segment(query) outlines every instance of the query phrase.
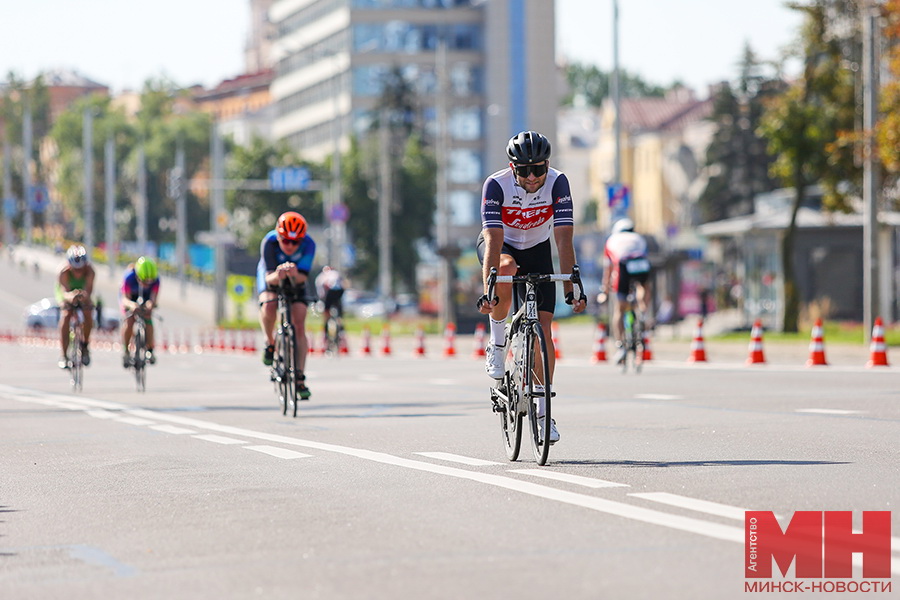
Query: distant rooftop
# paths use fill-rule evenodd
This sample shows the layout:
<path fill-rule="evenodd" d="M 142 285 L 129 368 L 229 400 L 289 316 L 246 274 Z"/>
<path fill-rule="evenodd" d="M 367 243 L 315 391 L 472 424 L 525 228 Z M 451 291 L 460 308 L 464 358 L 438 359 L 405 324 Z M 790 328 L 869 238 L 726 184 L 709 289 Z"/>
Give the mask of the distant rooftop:
<path fill-rule="evenodd" d="M 55 70 L 46 71 L 41 74 L 45 85 L 50 86 L 106 89 L 109 87 L 92 80 L 74 70 L 57 69 Z"/>

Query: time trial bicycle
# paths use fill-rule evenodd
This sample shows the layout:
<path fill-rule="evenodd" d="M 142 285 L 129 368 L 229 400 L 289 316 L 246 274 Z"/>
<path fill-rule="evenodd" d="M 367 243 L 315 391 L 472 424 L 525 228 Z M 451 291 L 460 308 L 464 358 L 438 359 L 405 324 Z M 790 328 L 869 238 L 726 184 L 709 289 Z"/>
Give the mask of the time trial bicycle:
<path fill-rule="evenodd" d="M 133 369 L 135 377 L 136 389 L 140 392 L 146 392 L 147 345 L 146 332 L 146 321 L 143 308 L 145 300 L 140 296 L 137 301 L 139 307 L 137 310 L 131 311 L 127 317 L 134 316 L 133 333 L 131 343 L 131 347 L 127 350 L 130 357 L 129 362 L 129 368 Z"/>
<path fill-rule="evenodd" d="M 288 409 L 292 411 L 293 418 L 297 416 L 297 404 L 299 400 L 308 400 L 309 392 L 302 383 L 298 381 L 298 373 L 296 367 L 298 349 L 296 329 L 292 321 L 291 304 L 296 290 L 282 283 L 276 290 L 277 296 L 275 300 L 278 304 L 277 310 L 278 318 L 277 329 L 275 333 L 275 348 L 272 365 L 270 369 L 270 380 L 274 383 L 276 393 L 283 415 L 287 415 Z"/>
<path fill-rule="evenodd" d="M 508 350 L 503 377 L 495 383 L 490 392 L 494 412 L 499 413 L 502 435 L 509 460 L 516 461 L 520 453 L 524 416 L 528 417 L 528 429 L 534 457 L 538 465 L 546 465 L 549 454 L 552 417 L 551 400 L 555 395 L 551 381 L 550 358 L 546 338 L 538 316 L 537 285 L 544 282 L 561 282 L 570 281 L 578 287 L 579 297 L 585 296 L 577 264 L 571 274 L 529 274 L 509 276 L 499 276 L 493 267 L 488 278 L 488 298 L 494 298 L 496 283 L 512 283 L 524 287 L 524 303 L 519 304 L 519 294 L 513 294 L 513 317 L 506 323 L 505 346 Z M 544 410 L 539 411 L 543 400 Z"/>
<path fill-rule="evenodd" d="M 626 299 L 628 307 L 623 316 L 624 332 L 623 346 L 625 353 L 621 363 L 623 373 L 627 373 L 630 365 L 636 373 L 641 373 L 645 348 L 644 343 L 644 319 L 643 314 L 637 306 L 634 290 L 634 285 L 632 284 Z"/>

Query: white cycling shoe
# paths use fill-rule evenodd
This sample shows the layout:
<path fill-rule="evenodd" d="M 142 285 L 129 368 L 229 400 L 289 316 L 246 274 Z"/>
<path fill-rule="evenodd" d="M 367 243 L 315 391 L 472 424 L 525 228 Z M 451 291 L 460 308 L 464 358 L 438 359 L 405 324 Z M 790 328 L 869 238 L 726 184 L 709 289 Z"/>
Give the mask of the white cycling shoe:
<path fill-rule="evenodd" d="M 502 379 L 505 371 L 504 364 L 506 350 L 506 346 L 498 346 L 490 342 L 485 349 L 486 354 L 485 369 L 488 375 L 494 379 Z"/>
<path fill-rule="evenodd" d="M 560 440 L 560 435 L 555 424 L 555 420 L 551 418 L 550 427 L 550 434 L 549 438 L 552 445 Z M 539 435 L 542 439 L 544 435 L 545 417 L 541 416 L 542 417 L 538 417 Z"/>

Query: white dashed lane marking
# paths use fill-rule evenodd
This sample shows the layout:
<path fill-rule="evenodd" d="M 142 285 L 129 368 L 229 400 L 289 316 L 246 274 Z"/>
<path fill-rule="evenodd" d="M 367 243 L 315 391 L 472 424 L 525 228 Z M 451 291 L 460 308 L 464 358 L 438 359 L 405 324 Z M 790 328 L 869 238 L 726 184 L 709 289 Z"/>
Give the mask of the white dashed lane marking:
<path fill-rule="evenodd" d="M 307 458 L 311 458 L 312 455 L 305 454 L 291 450 L 267 445 L 258 445 L 254 446 L 244 446 L 245 449 L 256 451 L 275 457 L 285 459 Z"/>
<path fill-rule="evenodd" d="M 193 438 L 225 445 L 243 444 L 247 441 L 211 434 L 194 435 Z"/>
<path fill-rule="evenodd" d="M 155 425 L 150 427 L 151 429 L 165 433 L 173 434 L 177 435 L 184 434 L 194 434 L 197 432 L 195 430 L 179 427 L 171 425 Z"/>
<path fill-rule="evenodd" d="M 416 452 L 415 454 L 430 458 L 474 466 L 489 466 L 503 464 L 500 463 L 474 458 L 462 456 L 444 452 Z"/>
<path fill-rule="evenodd" d="M 836 415 L 840 415 L 861 414 L 863 411 L 850 410 L 830 409 L 826 409 L 811 408 L 807 409 L 797 409 L 796 412 L 800 413 L 821 414 Z"/>
<path fill-rule="evenodd" d="M 664 492 L 652 492 L 650 493 L 632 493 L 627 495 L 635 497 L 661 503 L 677 507 L 736 520 L 743 522 L 745 518 L 745 512 L 749 509 L 722 504 L 714 502 L 691 498 Z"/>
<path fill-rule="evenodd" d="M 524 474 L 583 486 L 596 489 L 615 487 L 631 487 L 627 484 L 618 483 L 594 478 L 555 472 L 547 470 L 535 469 L 514 469 L 509 472 Z"/>

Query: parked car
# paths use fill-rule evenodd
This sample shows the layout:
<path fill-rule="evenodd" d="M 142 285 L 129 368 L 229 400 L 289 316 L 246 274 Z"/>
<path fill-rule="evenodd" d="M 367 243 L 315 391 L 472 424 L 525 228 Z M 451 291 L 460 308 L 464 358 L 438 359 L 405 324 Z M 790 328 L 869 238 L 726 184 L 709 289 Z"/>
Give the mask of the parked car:
<path fill-rule="evenodd" d="M 60 319 L 60 309 L 54 298 L 43 298 L 43 299 L 27 307 L 24 314 L 26 328 L 46 328 L 55 329 L 58 327 Z M 119 319 L 108 309 L 103 309 L 103 322 L 99 324 L 100 329 L 110 331 L 116 330 L 119 326 Z"/>

